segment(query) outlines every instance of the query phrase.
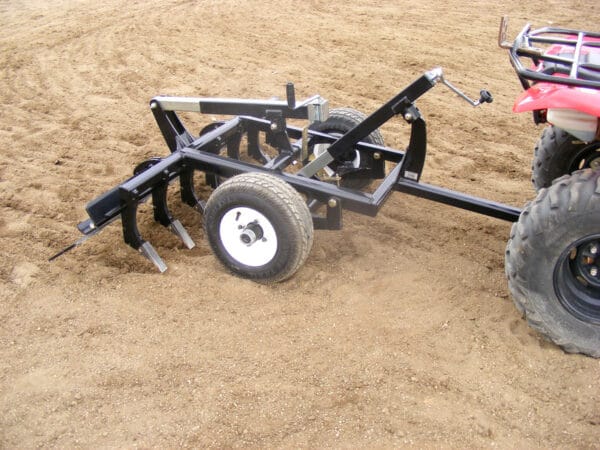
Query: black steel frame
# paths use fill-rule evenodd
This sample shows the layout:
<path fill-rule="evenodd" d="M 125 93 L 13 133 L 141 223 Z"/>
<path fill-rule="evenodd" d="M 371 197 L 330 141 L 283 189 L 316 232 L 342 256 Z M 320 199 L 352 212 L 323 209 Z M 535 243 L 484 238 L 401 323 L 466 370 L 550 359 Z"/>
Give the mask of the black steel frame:
<path fill-rule="evenodd" d="M 521 213 L 517 208 L 420 182 L 426 156 L 426 123 L 415 104 L 416 100 L 436 85 L 443 77 L 441 69 L 435 69 L 422 75 L 351 130 L 339 137 L 304 128 L 287 125 L 286 118 L 323 119 L 326 114 L 314 114 L 314 105 L 326 110 L 326 106 L 316 97 L 296 105 L 293 86 L 287 85 L 287 102 L 214 99 L 183 99 L 156 96 L 150 103 L 153 114 L 171 152 L 168 156 L 151 160 L 138 167 L 134 176 L 86 205 L 89 218 L 77 227 L 86 236 L 90 236 L 120 217 L 125 242 L 152 260 L 162 272 L 166 267 L 151 245 L 142 239 L 136 220 L 139 203 L 151 195 L 155 220 L 175 232 L 190 248 L 193 243 L 179 222 L 174 219 L 167 206 L 167 188 L 170 182 L 179 177 L 181 200 L 202 213 L 205 204 L 196 196 L 194 188 L 194 171 L 204 172 L 208 182 L 216 186 L 219 180 L 247 172 L 265 172 L 278 176 L 304 195 L 313 214 L 314 227 L 318 229 L 341 229 L 343 209 L 374 217 L 394 190 L 509 221 L 516 221 Z M 373 193 L 350 189 L 318 179 L 315 175 L 333 160 L 338 160 L 351 148 L 372 154 L 374 159 L 397 163 Z M 365 137 L 396 115 L 400 115 L 411 127 L 409 144 L 404 151 L 362 142 Z M 185 127 L 176 111 L 177 107 L 183 110 L 215 114 L 237 114 L 235 118 L 206 127 L 199 137 L 194 137 Z M 327 151 L 294 173 L 283 171 L 301 159 L 309 142 L 330 143 Z M 261 152 L 260 134 L 279 154 L 271 159 Z M 250 163 L 240 160 L 240 146 L 244 136 L 247 140 L 247 153 L 258 163 Z"/>

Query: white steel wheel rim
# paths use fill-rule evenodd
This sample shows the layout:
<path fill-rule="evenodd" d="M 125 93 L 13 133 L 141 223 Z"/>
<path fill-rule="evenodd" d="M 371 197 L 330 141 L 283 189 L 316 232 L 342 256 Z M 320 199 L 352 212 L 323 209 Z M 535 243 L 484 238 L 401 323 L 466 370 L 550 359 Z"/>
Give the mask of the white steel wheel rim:
<path fill-rule="evenodd" d="M 259 267 L 268 264 L 274 257 L 277 251 L 278 245 L 277 235 L 273 226 L 267 217 L 255 209 L 247 207 L 234 207 L 226 212 L 222 217 L 219 226 L 219 238 L 226 252 L 237 262 L 250 267 Z"/>

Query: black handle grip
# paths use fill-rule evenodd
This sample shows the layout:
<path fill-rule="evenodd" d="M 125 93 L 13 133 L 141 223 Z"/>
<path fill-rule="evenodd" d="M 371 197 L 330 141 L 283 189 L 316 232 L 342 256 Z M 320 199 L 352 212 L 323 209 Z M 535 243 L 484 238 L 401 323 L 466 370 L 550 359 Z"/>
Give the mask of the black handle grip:
<path fill-rule="evenodd" d="M 492 103 L 493 101 L 493 97 L 491 93 L 489 91 L 485 90 L 481 90 L 480 92 L 480 96 L 479 103 Z"/>

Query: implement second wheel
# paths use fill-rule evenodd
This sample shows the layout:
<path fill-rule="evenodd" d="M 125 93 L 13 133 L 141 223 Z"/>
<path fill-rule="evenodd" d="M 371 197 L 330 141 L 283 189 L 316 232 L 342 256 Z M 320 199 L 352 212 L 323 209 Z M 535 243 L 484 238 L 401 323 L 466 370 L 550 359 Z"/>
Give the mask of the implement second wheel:
<path fill-rule="evenodd" d="M 367 186 L 376 178 L 383 178 L 385 174 L 385 163 L 383 159 L 375 159 L 373 153 L 358 150 L 350 147 L 343 156 L 341 161 L 335 161 L 328 165 L 325 170 L 329 176 L 338 175 L 341 179 L 341 186 L 353 189 L 361 189 Z M 351 130 L 365 120 L 367 116 L 361 112 L 351 108 L 337 108 L 330 111 L 328 119 L 323 122 L 314 124 L 311 128 L 317 131 L 339 137 Z M 378 128 L 365 138 L 364 142 L 375 145 L 384 146 L 384 141 L 381 133 Z M 311 142 L 309 146 L 310 152 L 317 156 L 328 149 L 329 144 Z"/>
<path fill-rule="evenodd" d="M 263 173 L 245 173 L 231 178 L 217 188 L 207 202 L 204 218 L 205 229 L 211 248 L 221 263 L 235 274 L 247 278 L 267 282 L 282 281 L 290 277 L 299 269 L 306 259 L 312 246 L 313 238 L 313 224 L 311 214 L 303 198 L 291 185 L 272 175 Z"/>

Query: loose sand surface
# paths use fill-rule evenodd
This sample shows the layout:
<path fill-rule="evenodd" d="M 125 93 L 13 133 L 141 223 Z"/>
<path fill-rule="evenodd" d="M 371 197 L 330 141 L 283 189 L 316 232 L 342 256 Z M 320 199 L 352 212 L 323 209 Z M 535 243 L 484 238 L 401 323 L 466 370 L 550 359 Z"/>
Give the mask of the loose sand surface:
<path fill-rule="evenodd" d="M 155 94 L 257 98 L 284 97 L 286 81 L 295 81 L 298 99 L 320 93 L 334 107 L 349 106 L 369 113 L 425 71 L 441 65 L 450 81 L 474 96 L 483 87 L 494 93 L 495 103 L 474 109 L 440 86 L 417 102 L 428 124 L 429 150 L 423 181 L 521 207 L 534 193 L 529 180 L 532 149 L 541 132 L 527 115 L 514 115 L 510 109 L 521 88 L 504 51 L 495 44 L 500 16 L 511 15 L 511 37 L 526 23 L 598 30 L 600 6 L 596 0 L 421 1 L 223 0 L 176 1 L 4 0 L 0 2 L 0 413 L 0 448 L 49 448 L 306 447 L 597 448 L 600 441 L 600 360 L 565 353 L 529 329 L 509 297 L 503 265 L 510 223 L 395 193 L 375 219 L 347 212 L 342 231 L 317 231 L 308 261 L 291 280 L 275 285 L 258 284 L 229 275 L 212 255 L 204 235 L 201 215 L 179 202 L 175 183 L 169 204 L 198 245 L 192 251 L 153 221 L 148 203 L 140 210 L 140 229 L 170 267 L 163 275 L 123 242 L 118 223 L 51 264 L 47 258 L 79 237 L 75 225 L 85 218 L 85 203 L 127 178 L 138 161 L 169 153 L 147 104 Z M 388 146 L 406 147 L 407 125 L 398 118 L 381 128 Z"/>

